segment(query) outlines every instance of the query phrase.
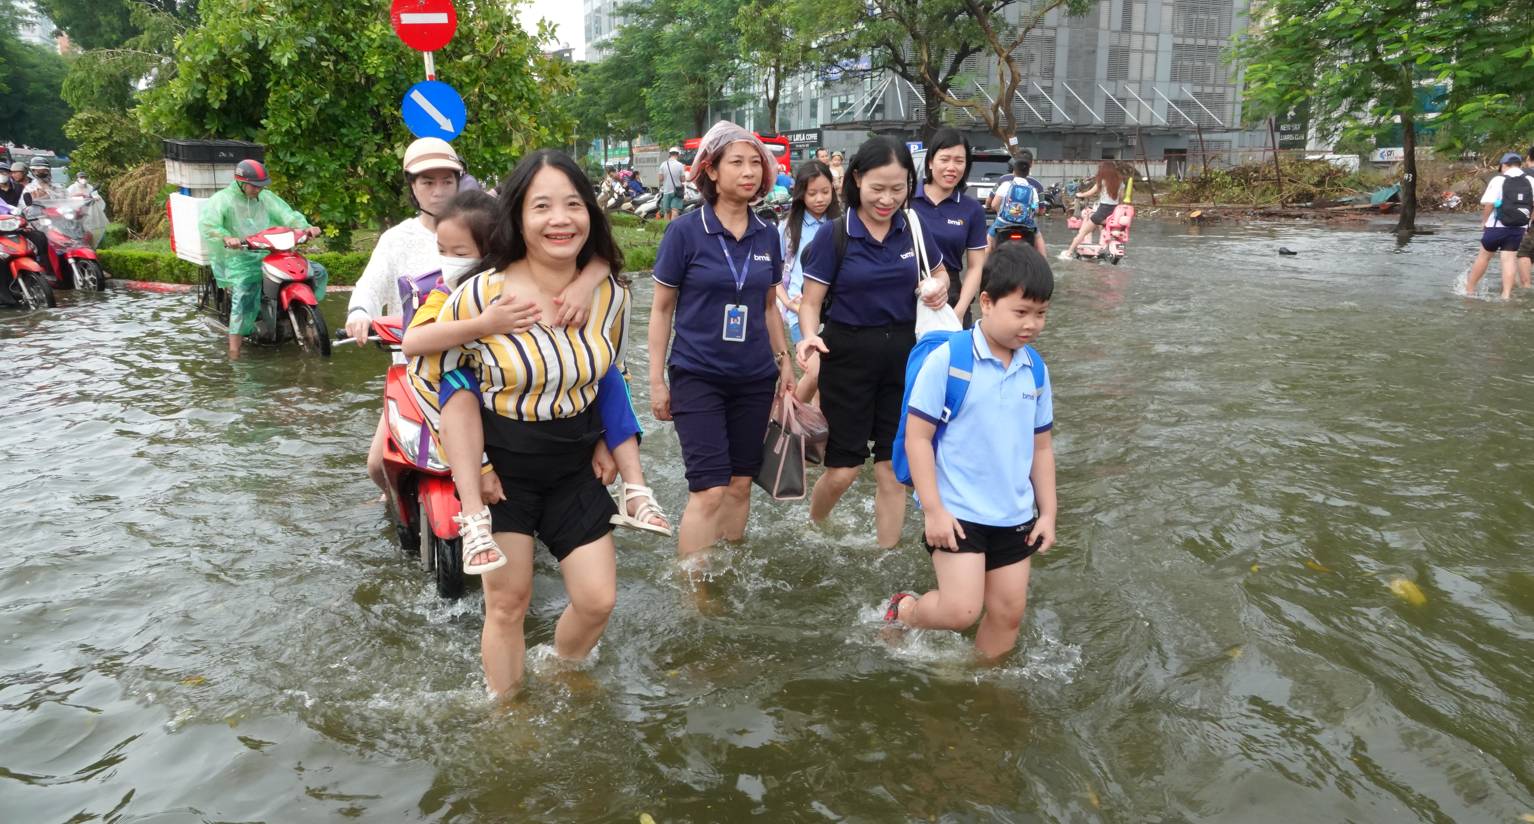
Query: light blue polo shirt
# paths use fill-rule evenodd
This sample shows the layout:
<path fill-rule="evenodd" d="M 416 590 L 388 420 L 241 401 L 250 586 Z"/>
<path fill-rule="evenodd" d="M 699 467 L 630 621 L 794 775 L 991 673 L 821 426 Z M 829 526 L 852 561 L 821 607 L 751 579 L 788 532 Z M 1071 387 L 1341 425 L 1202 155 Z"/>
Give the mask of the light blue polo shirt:
<path fill-rule="evenodd" d="M 1031 479 L 1035 435 L 1053 428 L 1052 395 L 1047 368 L 1043 387 L 1034 387 L 1032 368 L 1024 350 L 1016 350 L 1009 366 L 1004 368 L 981 331 L 982 320 L 970 332 L 975 359 L 970 386 L 960 407 L 937 442 L 936 469 L 938 487 L 944 507 L 958 519 L 997 528 L 1019 526 L 1034 518 L 1035 497 Z M 936 348 L 925 361 L 912 387 L 909 413 L 935 424 L 942 418 L 949 366 L 949 345 Z"/>
<path fill-rule="evenodd" d="M 785 286 L 790 297 L 799 298 L 803 292 L 803 280 L 804 276 L 802 262 L 804 254 L 820 227 L 830 223 L 829 218 L 816 218 L 806 211 L 802 217 L 800 239 Z M 787 222 L 779 225 L 780 241 L 780 249 L 786 263 L 789 239 Z M 796 312 L 788 312 L 785 306 L 784 315 L 791 327 L 798 329 L 798 316 Z"/>

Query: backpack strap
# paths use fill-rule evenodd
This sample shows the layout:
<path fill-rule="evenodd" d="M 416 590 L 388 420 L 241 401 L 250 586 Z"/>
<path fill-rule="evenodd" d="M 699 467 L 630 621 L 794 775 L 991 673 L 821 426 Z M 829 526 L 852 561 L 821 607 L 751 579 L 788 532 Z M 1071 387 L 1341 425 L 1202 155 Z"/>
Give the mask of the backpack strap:
<path fill-rule="evenodd" d="M 965 397 L 971 381 L 974 364 L 973 334 L 971 330 L 961 330 L 950 334 L 947 345 L 949 352 L 949 363 L 942 419 L 939 425 L 939 434 L 960 408 Z"/>
<path fill-rule="evenodd" d="M 1031 346 L 1025 345 L 1023 348 L 1029 359 L 1033 379 L 1034 379 L 1036 395 L 1041 394 L 1045 384 L 1045 369 L 1042 357 Z"/>
<path fill-rule="evenodd" d="M 847 213 L 843 213 L 832 222 L 831 229 L 833 237 L 835 269 L 827 286 L 827 293 L 822 303 L 821 316 L 824 321 L 832 303 L 835 283 L 838 277 L 841 266 L 845 257 L 848 244 Z"/>

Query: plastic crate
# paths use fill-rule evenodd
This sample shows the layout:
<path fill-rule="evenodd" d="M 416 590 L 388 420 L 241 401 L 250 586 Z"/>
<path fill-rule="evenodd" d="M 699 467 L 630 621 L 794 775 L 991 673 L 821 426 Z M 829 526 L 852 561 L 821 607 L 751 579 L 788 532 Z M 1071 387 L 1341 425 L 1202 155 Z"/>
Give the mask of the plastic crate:
<path fill-rule="evenodd" d="M 225 164 L 232 166 L 245 159 L 252 159 L 264 162 L 264 148 L 261 144 L 234 140 L 198 140 L 164 139 L 164 159 L 196 164 Z"/>
<path fill-rule="evenodd" d="M 196 163 L 166 159 L 166 183 L 190 190 L 218 190 L 226 187 L 234 180 L 235 164 Z"/>

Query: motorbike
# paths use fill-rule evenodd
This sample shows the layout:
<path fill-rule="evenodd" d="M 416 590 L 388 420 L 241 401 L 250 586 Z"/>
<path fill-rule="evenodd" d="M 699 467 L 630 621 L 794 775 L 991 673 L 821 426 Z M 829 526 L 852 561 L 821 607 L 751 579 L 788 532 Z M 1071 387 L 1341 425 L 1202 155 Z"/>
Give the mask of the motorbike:
<path fill-rule="evenodd" d="M 1135 208 L 1129 204 L 1119 204 L 1103 225 L 1101 244 L 1080 244 L 1075 250 L 1074 255 L 1076 259 L 1086 259 L 1107 260 L 1117 266 L 1126 253 L 1125 246 L 1129 238 L 1129 228 L 1135 215 Z"/>
<path fill-rule="evenodd" d="M 636 197 L 632 201 L 634 213 L 642 219 L 647 221 L 654 218 L 659 214 L 660 198 L 657 193 L 647 193 Z"/>
<path fill-rule="evenodd" d="M 262 260 L 262 294 L 254 331 L 248 338 L 259 344 L 276 345 L 294 340 L 304 350 L 328 357 L 331 353 L 331 340 L 313 289 L 314 279 L 311 261 L 293 250 L 300 242 L 297 229 L 273 227 L 242 239 L 240 249 L 270 251 Z M 230 289 L 219 287 L 210 267 L 199 292 L 198 309 L 216 316 L 226 331 L 230 318 Z"/>
<path fill-rule="evenodd" d="M 417 558 L 423 570 L 434 575 L 438 596 L 452 600 L 463 597 L 465 586 L 461 540 L 454 519 L 462 509 L 449 468 L 444 462 L 428 428 L 409 381 L 405 357 L 400 352 L 404 330 L 401 316 L 373 318 L 371 340 L 393 356 L 385 381 L 384 408 L 388 435 L 384 452 L 388 508 L 403 553 Z M 355 338 L 337 342 L 353 343 Z"/>
<path fill-rule="evenodd" d="M 1069 210 L 1065 204 L 1061 185 L 1057 183 L 1050 186 L 1041 196 L 1039 206 L 1045 217 L 1049 217 L 1053 209 L 1058 209 L 1064 214 L 1069 215 Z"/>
<path fill-rule="evenodd" d="M 0 302 L 29 309 L 42 309 L 56 306 L 56 299 L 43 266 L 37 260 L 38 253 L 33 244 L 23 233 L 29 222 L 18 213 L 0 214 L 0 271 L 4 286 L 0 290 Z"/>
<path fill-rule="evenodd" d="M 39 251 L 52 271 L 55 288 L 70 288 L 82 291 L 104 291 L 107 279 L 96 254 L 101 225 L 91 231 L 87 226 L 87 220 L 92 218 L 93 199 L 89 197 L 72 197 L 63 199 L 36 200 L 23 212 L 33 227 L 44 234 L 49 248 Z M 104 226 L 104 218 L 95 221 Z"/>

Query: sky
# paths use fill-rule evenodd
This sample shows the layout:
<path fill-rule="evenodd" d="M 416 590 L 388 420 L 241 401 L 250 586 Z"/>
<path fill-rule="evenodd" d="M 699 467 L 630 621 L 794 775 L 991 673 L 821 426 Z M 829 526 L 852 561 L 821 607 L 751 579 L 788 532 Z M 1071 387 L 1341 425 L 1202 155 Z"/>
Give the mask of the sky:
<path fill-rule="evenodd" d="M 583 14 L 581 0 L 531 0 L 530 4 L 523 7 L 522 14 L 524 28 L 534 31 L 540 17 L 558 25 L 556 35 L 559 39 L 575 48 L 575 58 L 579 60 L 584 58 Z"/>

